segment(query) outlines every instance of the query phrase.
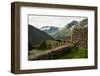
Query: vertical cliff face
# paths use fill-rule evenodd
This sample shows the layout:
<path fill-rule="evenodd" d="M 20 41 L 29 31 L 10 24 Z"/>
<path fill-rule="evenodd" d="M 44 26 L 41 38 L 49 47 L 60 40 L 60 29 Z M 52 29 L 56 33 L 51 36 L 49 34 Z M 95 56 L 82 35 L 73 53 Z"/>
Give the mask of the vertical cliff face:
<path fill-rule="evenodd" d="M 75 43 L 77 43 L 77 46 L 83 48 L 87 48 L 87 46 L 88 42 L 87 44 L 88 36 L 88 28 L 86 27 L 84 28 L 77 28 L 73 29 L 72 36 L 72 41 Z"/>
<path fill-rule="evenodd" d="M 87 48 L 88 47 L 87 43 L 88 45 L 87 41 L 88 43 L 87 39 L 88 41 L 88 19 L 87 18 L 79 22 L 79 26 L 74 28 L 73 27 L 72 34 L 71 38 L 72 42 L 76 43 L 76 46 L 82 48 Z"/>

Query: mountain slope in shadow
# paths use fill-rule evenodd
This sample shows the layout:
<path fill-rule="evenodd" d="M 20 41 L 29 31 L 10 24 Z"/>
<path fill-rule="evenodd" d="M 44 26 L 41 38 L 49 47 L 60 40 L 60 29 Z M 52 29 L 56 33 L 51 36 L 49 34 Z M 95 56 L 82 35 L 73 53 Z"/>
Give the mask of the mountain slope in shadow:
<path fill-rule="evenodd" d="M 29 24 L 28 25 L 28 43 L 31 47 L 32 46 L 40 44 L 41 41 L 44 40 L 54 40 L 51 36 L 44 32 L 40 30 Z"/>

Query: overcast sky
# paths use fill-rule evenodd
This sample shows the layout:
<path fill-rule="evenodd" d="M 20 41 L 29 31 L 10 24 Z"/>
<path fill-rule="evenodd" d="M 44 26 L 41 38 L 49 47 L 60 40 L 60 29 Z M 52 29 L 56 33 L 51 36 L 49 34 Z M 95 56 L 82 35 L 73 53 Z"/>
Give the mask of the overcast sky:
<path fill-rule="evenodd" d="M 30 24 L 37 28 L 40 28 L 44 26 L 54 26 L 62 28 L 63 27 L 67 24 L 74 20 L 79 21 L 83 20 L 84 19 L 86 18 L 84 17 L 69 17 L 65 16 L 67 17 L 61 16 L 50 16 L 36 15 L 30 15 L 28 16 L 29 20 L 29 24 Z"/>

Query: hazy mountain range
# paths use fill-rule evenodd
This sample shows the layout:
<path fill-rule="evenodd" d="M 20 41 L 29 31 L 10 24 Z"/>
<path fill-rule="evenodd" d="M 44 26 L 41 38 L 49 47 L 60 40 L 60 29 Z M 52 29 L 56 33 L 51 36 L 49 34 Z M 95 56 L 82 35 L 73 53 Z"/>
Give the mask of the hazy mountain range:
<path fill-rule="evenodd" d="M 61 39 L 65 39 L 70 36 L 71 36 L 71 32 L 73 28 L 82 27 L 87 27 L 88 23 L 88 19 L 85 19 L 81 21 L 80 22 L 76 21 L 75 20 L 67 24 L 61 29 L 59 27 L 53 26 L 43 26 L 42 28 L 38 29 L 34 27 L 34 24 L 33 26 L 29 24 L 28 27 L 28 37 L 29 43 L 33 45 L 38 44 L 42 41 L 40 40 L 52 40 L 57 39 L 57 40 Z"/>
<path fill-rule="evenodd" d="M 86 27 L 88 23 L 88 19 L 85 19 L 81 21 L 80 22 L 76 21 L 75 20 L 67 24 L 61 29 L 59 27 L 49 26 L 44 26 L 39 30 L 41 30 L 47 33 L 55 39 L 65 39 L 72 34 L 71 33 L 72 28 L 82 27 Z"/>
<path fill-rule="evenodd" d="M 59 30 L 59 28 L 58 27 L 50 26 L 42 26 L 44 27 L 40 28 L 40 30 L 45 32 L 52 36 L 54 34 L 58 32 Z"/>

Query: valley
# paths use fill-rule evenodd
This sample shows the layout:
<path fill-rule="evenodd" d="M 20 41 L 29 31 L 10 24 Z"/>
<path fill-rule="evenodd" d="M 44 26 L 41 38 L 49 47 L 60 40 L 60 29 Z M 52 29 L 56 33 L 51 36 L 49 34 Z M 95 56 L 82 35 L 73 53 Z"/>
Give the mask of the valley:
<path fill-rule="evenodd" d="M 88 23 L 87 22 L 88 19 L 85 19 L 81 21 L 80 22 L 76 21 L 75 20 L 67 24 L 61 29 L 57 27 L 51 26 L 43 26 L 43 27 L 39 29 L 29 24 L 28 27 L 28 51 L 29 49 L 28 54 L 28 60 L 44 60 L 61 59 L 67 59 L 86 58 L 88 57 L 87 42 L 88 38 L 87 37 L 88 33 L 86 32 L 88 31 L 87 28 Z"/>

